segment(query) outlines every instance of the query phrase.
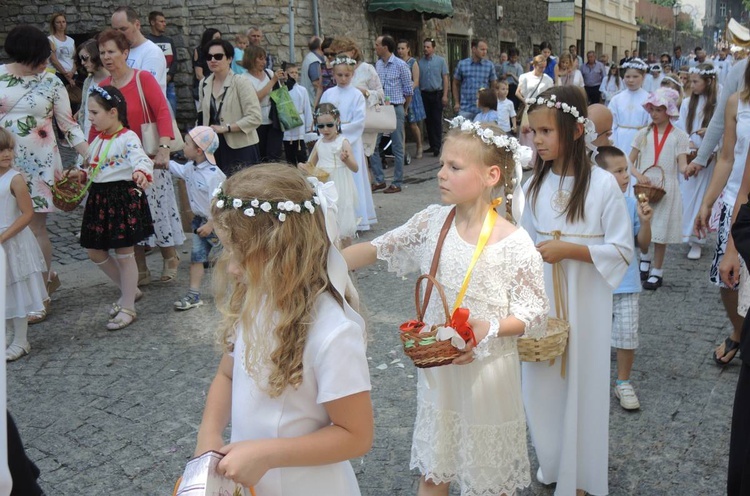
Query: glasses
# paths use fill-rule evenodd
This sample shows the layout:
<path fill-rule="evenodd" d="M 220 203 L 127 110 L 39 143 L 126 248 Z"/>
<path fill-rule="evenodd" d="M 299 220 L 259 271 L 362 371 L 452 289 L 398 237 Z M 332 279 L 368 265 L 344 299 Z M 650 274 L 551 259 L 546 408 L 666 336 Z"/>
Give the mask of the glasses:
<path fill-rule="evenodd" d="M 318 130 L 321 130 L 325 128 L 333 128 L 335 125 L 335 123 L 321 123 L 316 126 Z"/>
<path fill-rule="evenodd" d="M 209 61 L 215 60 L 220 61 L 224 59 L 225 55 L 224 53 L 218 53 L 214 54 L 207 54 L 206 56 L 206 60 Z"/>
<path fill-rule="evenodd" d="M 79 58 L 81 62 L 87 62 L 90 58 L 90 56 L 86 55 L 79 55 Z"/>
<path fill-rule="evenodd" d="M 333 57 L 335 54 L 332 52 L 324 52 L 324 55 L 327 57 Z"/>

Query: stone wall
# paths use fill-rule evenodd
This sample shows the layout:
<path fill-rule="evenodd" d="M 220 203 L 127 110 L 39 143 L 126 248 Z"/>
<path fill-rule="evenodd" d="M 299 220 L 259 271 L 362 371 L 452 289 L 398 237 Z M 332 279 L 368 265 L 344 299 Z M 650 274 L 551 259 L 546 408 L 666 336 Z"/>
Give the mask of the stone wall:
<path fill-rule="evenodd" d="M 665 52 L 670 54 L 674 53 L 672 49 L 674 44 L 673 39 L 674 34 L 672 29 L 648 25 L 640 25 L 639 36 L 643 41 L 640 45 L 640 52 L 644 57 L 647 52 L 654 52 L 658 55 Z M 677 32 L 677 45 L 683 46 L 683 54 L 688 54 L 693 47 L 701 45 L 701 36 L 685 32 Z"/>

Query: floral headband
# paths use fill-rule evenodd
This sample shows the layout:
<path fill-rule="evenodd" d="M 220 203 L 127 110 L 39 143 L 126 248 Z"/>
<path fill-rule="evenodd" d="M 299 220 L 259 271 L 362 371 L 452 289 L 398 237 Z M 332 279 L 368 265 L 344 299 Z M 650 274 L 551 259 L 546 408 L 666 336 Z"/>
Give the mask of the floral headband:
<path fill-rule="evenodd" d="M 347 56 L 338 56 L 334 59 L 333 63 L 334 67 L 336 65 L 346 64 L 345 65 L 353 66 L 357 65 L 357 61 Z"/>
<path fill-rule="evenodd" d="M 710 69 L 706 69 L 702 70 L 697 67 L 691 67 L 688 72 L 688 73 L 693 74 L 698 74 L 702 76 L 718 76 L 718 69 L 714 67 Z"/>
<path fill-rule="evenodd" d="M 113 95 L 108 92 L 102 88 L 96 85 L 91 85 L 88 91 L 89 95 L 93 93 L 97 93 L 102 96 L 105 100 L 109 101 L 113 101 L 113 100 L 117 103 L 121 103 L 121 99 L 117 95 Z"/>
<path fill-rule="evenodd" d="M 635 58 L 631 60 L 623 63 L 620 67 L 625 70 L 630 69 L 635 69 L 645 71 L 649 70 L 649 66 L 640 58 Z"/>
<path fill-rule="evenodd" d="M 316 109 L 313 114 L 313 117 L 316 119 L 321 116 L 324 115 L 330 115 L 337 119 L 340 118 L 340 112 L 337 108 L 333 108 L 333 109 L 322 111 L 320 109 Z"/>
<path fill-rule="evenodd" d="M 317 195 L 313 195 L 312 199 L 297 203 L 290 200 L 280 201 L 260 200 L 256 198 L 251 200 L 244 200 L 227 196 L 220 185 L 213 193 L 213 197 L 217 199 L 215 206 L 220 209 L 226 210 L 227 209 L 242 210 L 244 215 L 249 217 L 253 217 L 260 213 L 268 213 L 277 217 L 279 221 L 284 222 L 288 213 L 301 213 L 304 209 L 312 215 L 315 211 L 315 206 L 320 205 L 320 201 Z"/>
<path fill-rule="evenodd" d="M 563 102 L 557 101 L 557 96 L 553 94 L 547 100 L 541 96 L 525 100 L 528 106 L 535 105 L 544 105 L 548 108 L 561 110 L 565 113 L 569 114 L 575 118 L 577 122 L 584 125 L 585 135 L 585 140 L 587 144 L 594 141 L 597 135 L 594 123 L 589 119 L 580 115 L 579 111 L 576 107 Z"/>

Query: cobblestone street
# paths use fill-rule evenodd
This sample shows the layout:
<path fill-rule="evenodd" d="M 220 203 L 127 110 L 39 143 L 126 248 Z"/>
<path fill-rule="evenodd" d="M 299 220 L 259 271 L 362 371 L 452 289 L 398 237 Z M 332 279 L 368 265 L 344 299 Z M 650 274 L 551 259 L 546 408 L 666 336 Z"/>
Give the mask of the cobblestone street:
<path fill-rule="evenodd" d="M 216 314 L 211 304 L 181 314 L 174 311 L 171 304 L 187 289 L 189 246 L 181 247 L 182 265 L 177 281 L 167 285 L 152 284 L 144 288 L 145 297 L 138 305 L 138 322 L 121 332 L 106 332 L 107 306 L 117 298 L 115 289 L 87 258 L 77 239 L 81 209 L 71 214 L 53 214 L 49 220 L 62 287 L 54 296 L 50 319 L 30 329 L 31 355 L 8 365 L 8 405 L 17 422 L 29 454 L 42 470 L 41 483 L 49 495 L 168 495 L 193 450 L 205 398 L 220 356 L 212 335 Z M 718 289 L 708 283 L 708 269 L 713 249 L 706 249 L 700 261 L 686 260 L 686 246 L 669 248 L 663 288 L 641 294 L 641 340 L 632 377 L 643 408 L 636 412 L 625 412 L 612 395 L 610 421 L 610 490 L 612 495 L 711 495 L 724 493 L 731 412 L 739 360 L 721 370 L 712 362 L 711 351 L 728 333 L 729 324 L 719 300 Z M 410 441 L 415 411 L 416 371 L 401 350 L 396 325 L 413 315 L 413 276 L 402 279 L 386 272 L 382 262 L 357 274 L 357 283 L 367 310 L 371 340 L 369 347 L 377 435 L 371 453 L 352 461 L 364 496 L 416 495 L 417 475 L 409 470 Z M 402 223 L 414 213 L 438 199 L 435 175 L 438 160 L 430 156 L 407 165 L 404 191 L 397 195 L 374 194 L 379 223 L 362 238 L 368 240 Z M 535 483 L 521 495 L 551 495 L 554 489 Z M 158 254 L 147 257 L 152 271 L 161 272 L 161 258 Z M 532 475 L 537 469 L 532 458 Z"/>

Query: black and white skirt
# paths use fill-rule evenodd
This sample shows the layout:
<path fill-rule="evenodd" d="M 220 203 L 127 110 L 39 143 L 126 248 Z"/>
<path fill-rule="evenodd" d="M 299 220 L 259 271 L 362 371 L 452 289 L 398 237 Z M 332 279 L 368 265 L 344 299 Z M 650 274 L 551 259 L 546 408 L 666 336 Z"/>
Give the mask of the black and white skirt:
<path fill-rule="evenodd" d="M 133 181 L 115 181 L 104 183 L 93 183 L 89 191 L 83 218 L 80 242 L 82 247 L 89 249 L 106 250 L 133 246 L 154 233 L 152 219 L 146 195 Z"/>

